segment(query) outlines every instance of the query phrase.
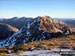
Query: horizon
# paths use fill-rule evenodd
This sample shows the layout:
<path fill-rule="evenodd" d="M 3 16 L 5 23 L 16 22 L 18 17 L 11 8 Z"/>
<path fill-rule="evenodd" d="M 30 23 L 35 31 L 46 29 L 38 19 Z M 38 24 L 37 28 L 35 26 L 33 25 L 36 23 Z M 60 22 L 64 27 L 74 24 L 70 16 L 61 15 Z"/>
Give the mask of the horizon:
<path fill-rule="evenodd" d="M 46 15 L 51 17 L 52 18 L 75 18 L 74 14 L 75 16 L 75 6 L 74 8 L 75 4 L 75 0 L 0 0 L 0 18 L 6 18 L 19 17 L 30 17 L 34 18 L 40 16 L 46 16 Z"/>
<path fill-rule="evenodd" d="M 72 20 L 75 20 L 75 18 L 56 18 L 56 17 L 51 17 L 52 19 L 72 19 Z M 26 16 L 22 16 L 22 17 L 16 17 L 17 18 L 19 19 L 19 18 L 25 17 L 25 18 L 36 18 L 39 17 L 38 15 L 37 17 L 26 17 Z M 11 18 L 15 18 L 15 17 L 9 17 L 9 18 L 0 18 L 0 19 L 11 19 Z M 41 16 L 41 17 L 45 17 L 45 16 Z M 50 16 L 49 16 L 50 17 Z"/>

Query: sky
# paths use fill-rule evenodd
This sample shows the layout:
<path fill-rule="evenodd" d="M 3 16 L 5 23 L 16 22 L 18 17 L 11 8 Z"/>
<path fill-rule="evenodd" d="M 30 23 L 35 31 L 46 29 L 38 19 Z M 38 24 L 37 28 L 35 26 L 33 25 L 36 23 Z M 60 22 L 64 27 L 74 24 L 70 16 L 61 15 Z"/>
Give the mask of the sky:
<path fill-rule="evenodd" d="M 17 17 L 24 17 L 22 16 L 27 17 L 31 17 L 44 16 L 49 16 L 53 18 L 75 18 L 75 0 L 0 0 L 0 18 L 4 18 Z"/>

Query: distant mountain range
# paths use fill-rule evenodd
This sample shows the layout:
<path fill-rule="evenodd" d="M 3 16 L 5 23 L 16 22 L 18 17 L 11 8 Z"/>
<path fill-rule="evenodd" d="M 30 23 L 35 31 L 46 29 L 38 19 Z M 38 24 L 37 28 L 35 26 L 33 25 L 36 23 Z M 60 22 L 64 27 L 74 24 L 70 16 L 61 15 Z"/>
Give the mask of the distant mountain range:
<path fill-rule="evenodd" d="M 33 18 L 21 17 L 22 18 L 14 17 L 13 18 L 7 19 L 1 19 L 0 17 L 0 22 L 3 23 L 9 24 L 10 25 L 16 28 L 21 29 L 21 27 L 25 26 L 27 24 L 35 18 Z M 75 19 L 73 18 L 74 19 L 71 18 L 67 19 L 69 18 L 65 19 L 64 17 L 64 19 L 60 18 L 52 18 L 57 21 L 62 21 L 70 25 L 75 26 Z"/>
<path fill-rule="evenodd" d="M 58 21 L 62 21 L 70 25 L 75 26 L 75 18 L 63 18 L 65 19 L 59 18 L 53 18 L 53 19 Z"/>
<path fill-rule="evenodd" d="M 15 23 L 13 24 L 16 28 L 16 25 L 19 24 L 19 26 L 21 22 L 21 25 L 19 28 L 22 28 L 20 30 L 12 35 L 6 39 L 2 41 L 1 40 L 0 48 L 7 47 L 8 46 L 12 46 L 20 44 L 23 44 L 28 42 L 39 41 L 50 39 L 59 37 L 60 36 L 64 36 L 72 33 L 75 32 L 75 28 L 73 27 L 71 27 L 65 23 L 60 21 L 56 21 L 51 18 L 48 16 L 40 17 L 40 16 L 36 18 L 25 18 L 24 20 L 24 18 L 20 20 L 19 18 L 20 21 L 17 23 L 16 19 L 17 21 L 17 19 L 14 18 L 14 20 Z M 9 22 L 12 21 L 13 21 L 13 20 L 9 20 L 8 18 L 9 21 L 7 21 L 8 20 L 3 21 L 3 20 L 0 22 L 7 22 L 5 21 L 12 23 L 13 22 Z M 21 27 L 22 26 L 24 27 Z"/>
<path fill-rule="evenodd" d="M 1 24 L 2 23 L 5 23 L 10 25 L 16 28 L 20 29 L 31 21 L 33 18 L 29 18 L 23 17 L 20 18 L 16 17 L 12 17 L 14 18 L 6 19 L 0 19 Z"/>

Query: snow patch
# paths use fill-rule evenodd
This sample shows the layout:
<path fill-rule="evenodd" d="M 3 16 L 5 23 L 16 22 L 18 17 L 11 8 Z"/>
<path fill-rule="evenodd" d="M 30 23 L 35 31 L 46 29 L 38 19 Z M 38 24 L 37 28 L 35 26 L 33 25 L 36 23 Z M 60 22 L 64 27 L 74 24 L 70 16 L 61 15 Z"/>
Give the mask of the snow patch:
<path fill-rule="evenodd" d="M 30 51 L 26 51 L 23 53 L 19 53 L 19 55 L 32 55 L 45 56 L 62 56 L 58 53 L 53 52 L 55 51 L 59 51 L 60 49 L 58 48 L 56 48 L 52 50 L 36 50 Z M 63 51 L 73 51 L 75 50 L 65 49 L 61 49 L 62 52 Z M 6 54 L 9 55 L 13 55 L 17 53 L 12 53 L 10 54 Z"/>

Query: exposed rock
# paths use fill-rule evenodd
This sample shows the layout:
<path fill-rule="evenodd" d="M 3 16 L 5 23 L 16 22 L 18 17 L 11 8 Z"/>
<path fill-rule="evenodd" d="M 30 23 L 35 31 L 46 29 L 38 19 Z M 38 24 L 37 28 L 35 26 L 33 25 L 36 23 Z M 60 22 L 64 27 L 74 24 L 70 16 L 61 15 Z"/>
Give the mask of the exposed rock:
<path fill-rule="evenodd" d="M 54 38 L 65 35 L 66 33 L 66 35 L 72 33 L 73 32 L 72 28 L 71 30 L 69 26 L 69 29 L 68 26 L 63 25 L 65 24 L 60 24 L 57 22 L 51 19 L 50 17 L 47 16 L 43 17 L 38 17 L 34 19 L 30 22 L 27 24 L 25 24 L 27 25 L 23 27 L 20 29 L 21 30 L 15 33 L 10 37 L 8 38 L 4 41 L 3 42 L 0 46 L 2 48 L 8 46 L 13 46 L 19 44 L 23 44 L 28 42 L 39 41 L 45 40 L 49 39 Z"/>

